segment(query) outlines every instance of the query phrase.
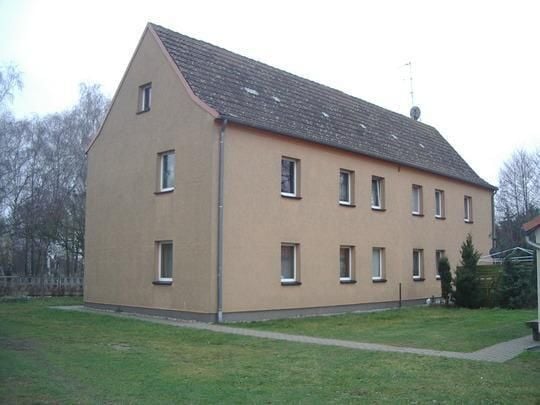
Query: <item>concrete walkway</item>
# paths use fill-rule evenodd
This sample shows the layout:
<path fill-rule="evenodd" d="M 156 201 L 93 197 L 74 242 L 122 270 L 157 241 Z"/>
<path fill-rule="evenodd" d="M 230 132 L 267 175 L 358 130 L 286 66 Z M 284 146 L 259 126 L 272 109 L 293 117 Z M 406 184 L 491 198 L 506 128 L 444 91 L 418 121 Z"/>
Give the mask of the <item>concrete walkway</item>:
<path fill-rule="evenodd" d="M 82 306 L 60 306 L 52 308 L 63 310 L 85 312 L 110 315 L 115 317 L 136 319 L 154 323 L 201 330 L 260 338 L 326 346 L 330 346 L 361 350 L 402 353 L 449 358 L 501 363 L 512 359 L 528 348 L 538 344 L 532 340 L 531 335 L 490 346 L 474 352 L 465 353 L 461 352 L 441 351 L 370 343 L 296 335 L 243 328 L 189 321 L 123 312 L 119 313 L 111 311 L 93 309 Z"/>

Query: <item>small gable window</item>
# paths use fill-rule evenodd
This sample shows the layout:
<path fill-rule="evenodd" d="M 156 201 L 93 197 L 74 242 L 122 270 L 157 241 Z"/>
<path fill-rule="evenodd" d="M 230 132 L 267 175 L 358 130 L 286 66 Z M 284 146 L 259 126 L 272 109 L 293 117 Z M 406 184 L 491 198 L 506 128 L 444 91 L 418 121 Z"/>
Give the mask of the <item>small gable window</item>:
<path fill-rule="evenodd" d="M 151 105 L 151 100 L 152 86 L 150 82 L 146 84 L 139 87 L 139 105 L 138 112 L 141 112 L 139 113 L 150 111 Z"/>

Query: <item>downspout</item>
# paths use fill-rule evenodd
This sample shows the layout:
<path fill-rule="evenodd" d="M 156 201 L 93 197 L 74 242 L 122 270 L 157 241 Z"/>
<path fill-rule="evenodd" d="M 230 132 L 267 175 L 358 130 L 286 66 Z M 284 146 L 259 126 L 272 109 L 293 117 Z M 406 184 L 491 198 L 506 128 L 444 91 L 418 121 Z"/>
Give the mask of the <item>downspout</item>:
<path fill-rule="evenodd" d="M 492 191 L 491 200 L 491 226 L 492 230 L 491 233 L 492 245 L 492 249 L 495 249 L 496 245 L 496 239 L 495 218 L 495 211 L 494 202 L 495 194 L 497 193 L 497 189 L 496 189 Z"/>
<path fill-rule="evenodd" d="M 218 215 L 217 238 L 217 322 L 222 324 L 223 320 L 223 236 L 224 202 L 224 137 L 228 119 L 223 119 L 219 135 L 219 154 L 218 189 Z"/>

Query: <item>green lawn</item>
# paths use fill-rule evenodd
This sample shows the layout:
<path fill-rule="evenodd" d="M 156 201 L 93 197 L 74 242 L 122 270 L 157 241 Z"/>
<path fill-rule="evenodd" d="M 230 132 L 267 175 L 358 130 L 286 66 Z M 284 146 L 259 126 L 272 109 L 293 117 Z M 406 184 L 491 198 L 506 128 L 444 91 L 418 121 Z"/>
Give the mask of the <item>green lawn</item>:
<path fill-rule="evenodd" d="M 49 305 L 75 304 L 81 302 L 74 299 L 40 299 L 27 302 L 0 302 L 0 403 L 147 403 L 151 404 L 179 402 L 190 403 L 348 403 L 352 402 L 387 403 L 481 402 L 534 403 L 540 398 L 540 353 L 527 353 L 505 364 L 498 364 L 417 356 L 406 354 L 379 353 L 267 340 L 186 329 L 96 314 L 72 312 L 49 309 Z"/>
<path fill-rule="evenodd" d="M 310 317 L 260 322 L 240 323 L 236 326 L 295 334 L 376 343 L 383 343 L 401 346 L 465 352 L 475 351 L 484 347 L 523 336 L 532 332 L 525 326 L 524 322 L 536 318 L 536 312 L 532 310 L 516 310 L 486 309 L 472 310 L 456 308 L 434 307 L 417 307 L 366 313 L 353 313 L 341 315 Z"/>

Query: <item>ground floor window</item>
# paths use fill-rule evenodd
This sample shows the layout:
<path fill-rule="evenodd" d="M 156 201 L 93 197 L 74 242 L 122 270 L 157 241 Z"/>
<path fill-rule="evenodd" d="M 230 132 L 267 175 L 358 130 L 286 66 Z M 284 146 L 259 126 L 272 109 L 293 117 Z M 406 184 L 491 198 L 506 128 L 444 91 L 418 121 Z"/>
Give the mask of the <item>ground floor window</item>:
<path fill-rule="evenodd" d="M 340 281 L 349 281 L 353 279 L 352 273 L 353 269 L 353 246 L 340 246 Z"/>
<path fill-rule="evenodd" d="M 159 281 L 172 281 L 173 269 L 173 245 L 172 241 L 162 241 L 158 243 L 158 263 Z"/>
<path fill-rule="evenodd" d="M 374 247 L 372 250 L 372 280 L 381 280 L 385 277 L 383 276 L 384 260 L 384 248 Z"/>
<path fill-rule="evenodd" d="M 283 243 L 281 246 L 281 282 L 293 282 L 297 281 L 297 245 L 289 243 Z"/>
<path fill-rule="evenodd" d="M 418 280 L 422 279 L 423 271 L 423 250 L 419 249 L 414 249 L 413 252 L 413 278 Z"/>
<path fill-rule="evenodd" d="M 435 254 L 436 264 L 436 278 L 438 279 L 440 278 L 439 269 L 439 263 L 442 258 L 445 257 L 445 250 L 439 249 L 441 250 L 436 250 L 436 256 Z"/>

